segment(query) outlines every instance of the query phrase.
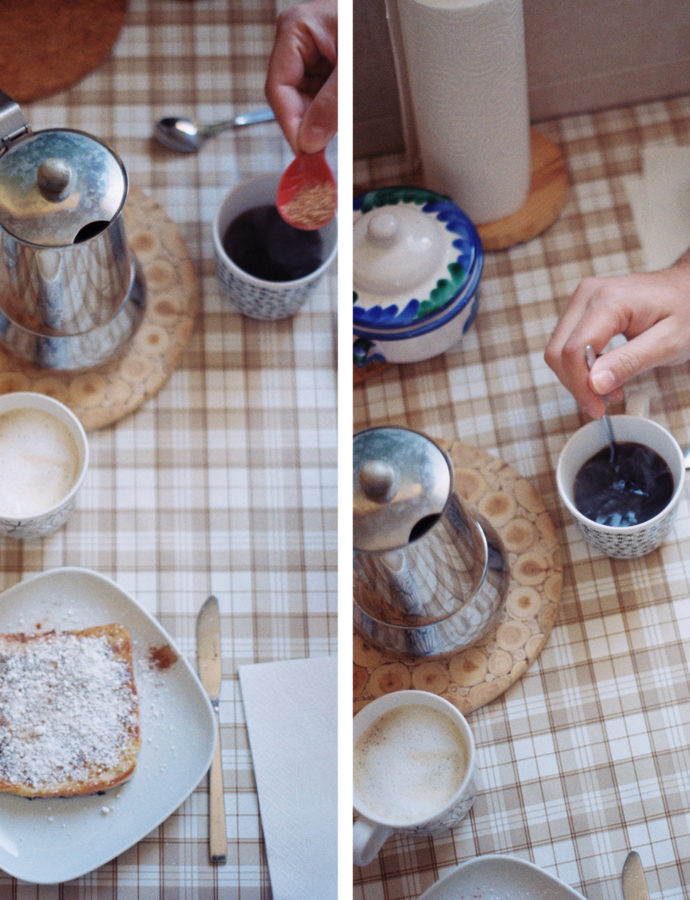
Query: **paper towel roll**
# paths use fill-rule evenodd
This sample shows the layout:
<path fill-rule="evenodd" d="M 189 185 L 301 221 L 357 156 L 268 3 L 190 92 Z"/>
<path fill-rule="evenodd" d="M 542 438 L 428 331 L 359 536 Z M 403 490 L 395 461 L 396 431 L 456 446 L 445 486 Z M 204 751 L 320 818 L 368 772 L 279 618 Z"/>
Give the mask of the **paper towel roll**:
<path fill-rule="evenodd" d="M 413 126 L 426 187 L 449 195 L 477 225 L 495 221 L 516 212 L 528 197 L 531 171 L 529 117 L 522 0 L 387 0 L 388 15 L 400 86 L 403 111 L 408 127 Z"/>

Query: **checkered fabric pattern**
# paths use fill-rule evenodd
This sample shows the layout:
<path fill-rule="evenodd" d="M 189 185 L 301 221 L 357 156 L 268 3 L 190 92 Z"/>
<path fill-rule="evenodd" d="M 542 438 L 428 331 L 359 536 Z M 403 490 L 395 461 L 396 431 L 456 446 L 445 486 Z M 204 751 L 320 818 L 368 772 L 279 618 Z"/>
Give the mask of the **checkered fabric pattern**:
<path fill-rule="evenodd" d="M 445 837 L 390 840 L 374 863 L 354 871 L 355 900 L 412 900 L 457 864 L 481 853 L 509 853 L 534 862 L 590 898 L 620 899 L 620 873 L 628 849 L 640 851 L 652 897 L 677 900 L 690 896 L 690 689 L 687 646 L 690 635 L 690 513 L 684 496 L 672 533 L 660 550 L 637 560 L 610 559 L 591 552 L 560 503 L 555 484 L 556 459 L 567 437 L 587 420 L 543 361 L 543 350 L 560 313 L 581 277 L 642 269 L 641 251 L 623 183 L 625 176 L 640 172 L 640 148 L 649 143 L 690 144 L 690 97 L 543 122 L 536 126 L 562 148 L 573 180 L 567 204 L 556 223 L 538 238 L 509 250 L 487 254 L 476 321 L 459 346 L 443 356 L 413 365 L 393 366 L 354 388 L 354 428 L 394 423 L 479 446 L 514 467 L 541 494 L 561 537 L 565 567 L 562 599 L 555 626 L 538 660 L 503 696 L 468 717 L 477 742 L 481 787 L 470 817 Z M 682 447 L 690 443 L 690 366 L 660 369 L 637 380 L 635 388 L 650 392 L 652 416 L 672 431 Z M 356 163 L 354 180 L 357 191 L 405 181 L 405 159 L 388 157 Z"/>
<path fill-rule="evenodd" d="M 229 844 L 227 866 L 208 864 L 206 779 L 168 821 L 120 857 L 59 890 L 65 900 L 96 897 L 180 900 L 257 900 L 271 896 L 252 764 L 237 673 L 238 665 L 336 653 L 336 471 L 335 266 L 293 320 L 262 322 L 243 317 L 222 301 L 214 266 L 211 221 L 224 195 L 239 181 L 257 173 L 283 171 L 293 156 L 274 121 L 219 135 L 197 155 L 174 154 L 152 140 L 152 124 L 163 115 L 180 114 L 210 123 L 265 104 L 263 85 L 275 27 L 276 3 L 251 0 L 215 3 L 175 0 L 131 0 L 123 29 L 108 59 L 71 89 L 21 107 L 34 128 L 67 127 L 84 130 L 104 140 L 122 157 L 132 183 L 153 197 L 180 228 L 196 267 L 200 297 L 195 332 L 179 366 L 161 392 L 120 423 L 90 434 L 91 464 L 78 507 L 67 526 L 42 542 L 0 542 L 0 588 L 5 589 L 32 573 L 63 565 L 87 566 L 113 579 L 159 621 L 196 669 L 195 621 L 198 609 L 210 592 L 219 598 L 223 631 L 222 742 Z M 56 888 L 26 886 L 0 872 L 0 895 L 41 899 L 56 896 Z"/>

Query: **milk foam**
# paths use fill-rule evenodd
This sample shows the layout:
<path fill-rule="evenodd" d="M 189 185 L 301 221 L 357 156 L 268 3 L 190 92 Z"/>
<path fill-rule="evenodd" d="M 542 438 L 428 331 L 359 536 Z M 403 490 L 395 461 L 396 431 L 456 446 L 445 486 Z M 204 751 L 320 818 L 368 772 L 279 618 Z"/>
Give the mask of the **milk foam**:
<path fill-rule="evenodd" d="M 370 812 L 378 817 L 401 825 L 430 818 L 441 811 L 459 789 L 468 767 L 469 755 L 465 740 L 451 719 L 439 710 L 420 704 L 399 706 L 386 712 L 368 727 L 356 742 L 354 753 L 354 789 L 362 812 Z"/>
<path fill-rule="evenodd" d="M 67 427 L 50 413 L 34 409 L 14 409 L 0 415 L 0 516 L 20 519 L 47 511 L 60 501 L 70 490 L 78 477 L 79 465 L 79 452 L 76 442 Z"/>

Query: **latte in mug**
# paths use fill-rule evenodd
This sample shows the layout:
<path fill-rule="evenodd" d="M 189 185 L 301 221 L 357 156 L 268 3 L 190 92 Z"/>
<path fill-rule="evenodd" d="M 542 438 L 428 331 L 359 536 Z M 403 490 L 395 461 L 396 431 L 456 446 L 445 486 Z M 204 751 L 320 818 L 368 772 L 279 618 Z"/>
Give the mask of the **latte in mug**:
<path fill-rule="evenodd" d="M 402 826 L 431 817 L 451 801 L 463 782 L 469 766 L 469 750 L 462 735 L 453 721 L 439 709 L 419 703 L 394 707 L 381 715 L 361 735 L 355 744 L 353 779 L 358 808 L 376 817 Z"/>
<path fill-rule="evenodd" d="M 70 491 L 78 478 L 80 470 L 80 454 L 75 440 L 67 427 L 54 416 L 43 410 L 31 408 L 16 408 L 0 414 L 0 515 L 22 519 L 45 512 L 60 502 Z"/>

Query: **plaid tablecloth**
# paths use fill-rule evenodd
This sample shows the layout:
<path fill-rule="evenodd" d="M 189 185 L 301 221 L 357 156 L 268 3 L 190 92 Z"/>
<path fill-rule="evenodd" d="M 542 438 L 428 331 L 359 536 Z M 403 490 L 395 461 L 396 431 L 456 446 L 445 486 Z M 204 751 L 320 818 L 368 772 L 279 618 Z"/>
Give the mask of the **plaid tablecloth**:
<path fill-rule="evenodd" d="M 265 104 L 263 85 L 275 27 L 276 3 L 245 0 L 222 3 L 175 0 L 131 0 L 125 24 L 109 58 L 71 89 L 21 107 L 34 128 L 67 127 L 84 130 L 106 141 L 123 158 L 132 184 L 152 196 L 180 228 L 196 268 L 200 298 L 194 334 L 180 365 L 158 395 L 116 425 L 90 433 L 91 466 L 77 509 L 67 526 L 42 542 L 0 542 L 0 588 L 6 589 L 29 574 L 64 565 L 85 566 L 110 577 L 156 617 L 196 668 L 195 613 L 210 592 L 219 598 L 223 630 L 222 741 L 229 843 L 227 866 L 208 864 L 206 780 L 164 824 L 114 861 L 60 889 L 60 897 L 181 898 L 269 898 L 271 894 L 237 668 L 249 663 L 336 653 L 336 466 L 335 267 L 295 319 L 274 323 L 246 319 L 221 300 L 214 267 L 210 222 L 224 195 L 236 182 L 256 173 L 282 171 L 293 157 L 275 122 L 217 136 L 199 155 L 173 154 L 152 141 L 152 125 L 162 115 L 181 114 L 210 123 Z M 1 896 L 44 898 L 58 896 L 57 888 L 22 885 L 0 872 Z"/>
<path fill-rule="evenodd" d="M 478 317 L 460 345 L 444 355 L 415 365 L 394 366 L 354 389 L 354 428 L 391 423 L 404 424 L 444 438 L 458 438 L 498 456 L 529 480 L 541 495 L 559 532 L 564 558 L 564 584 L 557 622 L 539 658 L 506 694 L 468 717 L 477 741 L 481 788 L 471 814 L 462 825 L 442 838 L 391 838 L 373 864 L 354 871 L 356 900 L 412 900 L 458 863 L 480 854 L 506 852 L 536 863 L 592 900 L 620 900 L 620 873 L 629 848 L 640 851 L 652 898 L 684 898 L 690 896 L 690 565 L 690 519 L 686 491 L 672 535 L 661 549 L 639 560 L 615 560 L 591 554 L 559 501 L 555 484 L 556 459 L 567 437 L 586 420 L 543 361 L 543 351 L 560 312 L 583 275 L 620 273 L 642 268 L 640 247 L 624 187 L 625 176 L 640 172 L 641 147 L 655 143 L 690 144 L 690 98 L 681 98 L 542 123 L 536 126 L 563 149 L 573 182 L 566 206 L 557 222 L 538 238 L 509 250 L 487 254 Z M 690 366 L 660 369 L 636 380 L 635 387 L 650 392 L 652 416 L 671 430 L 682 446 L 690 444 Z M 355 185 L 358 190 L 405 181 L 404 159 L 383 158 L 355 164 Z"/>

